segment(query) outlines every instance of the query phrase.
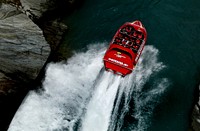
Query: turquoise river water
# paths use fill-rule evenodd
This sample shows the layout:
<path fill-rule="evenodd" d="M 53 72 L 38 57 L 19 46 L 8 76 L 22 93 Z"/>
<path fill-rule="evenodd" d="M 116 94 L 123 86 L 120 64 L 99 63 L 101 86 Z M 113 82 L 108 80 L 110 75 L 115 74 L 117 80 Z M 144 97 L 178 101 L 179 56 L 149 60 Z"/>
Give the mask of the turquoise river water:
<path fill-rule="evenodd" d="M 199 35 L 200 31 L 200 1 L 196 0 L 142 0 L 138 1 L 134 0 L 100 0 L 85 0 L 84 4 L 72 14 L 65 19 L 65 23 L 69 26 L 69 33 L 66 34 L 65 42 L 67 46 L 63 43 L 62 48 L 66 48 L 69 47 L 77 51 L 84 51 L 87 46 L 91 44 L 96 44 L 102 42 L 106 42 L 108 45 L 116 31 L 124 22 L 128 21 L 141 20 L 146 28 L 148 34 L 147 45 L 151 45 L 155 48 L 159 50 L 158 58 L 166 67 L 161 71 L 155 75 L 151 76 L 149 80 L 146 82 L 145 86 L 150 86 L 154 84 L 154 80 L 160 78 L 167 78 L 169 84 L 162 96 L 156 98 L 157 104 L 152 112 L 152 116 L 149 120 L 150 125 L 146 130 L 153 131 L 183 131 L 188 129 L 190 122 L 190 114 L 192 107 L 192 103 L 194 99 L 194 90 L 200 78 L 200 39 Z M 131 113 L 125 117 L 124 128 L 126 131 L 126 126 L 130 125 L 135 122 L 131 117 Z M 152 59 L 150 55 L 148 59 Z M 155 102 L 151 104 L 155 104 Z"/>

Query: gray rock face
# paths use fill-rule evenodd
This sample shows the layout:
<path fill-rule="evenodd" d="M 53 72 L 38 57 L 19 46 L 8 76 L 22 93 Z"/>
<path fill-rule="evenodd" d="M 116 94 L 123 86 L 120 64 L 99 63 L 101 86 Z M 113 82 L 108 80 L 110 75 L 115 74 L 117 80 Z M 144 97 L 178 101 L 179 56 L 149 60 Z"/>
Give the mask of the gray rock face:
<path fill-rule="evenodd" d="M 49 46 L 45 40 L 43 36 L 42 31 L 24 14 L 18 12 L 14 7 L 7 5 L 3 5 L 1 6 L 0 25 L 0 38 L 1 36 L 0 43 L 0 71 L 3 72 L 10 73 L 8 74 L 15 72 L 22 72 L 27 75 L 31 79 L 35 79 L 38 74 L 40 70 L 43 66 L 48 56 L 49 56 L 50 50 Z"/>
<path fill-rule="evenodd" d="M 67 26 L 56 19 L 58 19 L 57 16 L 60 16 L 60 13 L 64 13 L 59 11 L 61 10 L 63 11 L 62 8 L 67 8 L 66 6 L 73 3 L 72 1 L 64 0 L 20 0 L 19 9 L 21 11 L 24 13 L 31 19 L 38 24 L 43 31 L 44 37 L 45 35 L 46 40 L 50 45 L 52 51 L 55 51 L 58 46 L 62 40 L 63 35 L 66 30 L 67 30 Z M 15 6 L 17 7 L 17 5 L 15 2 Z"/>
<path fill-rule="evenodd" d="M 27 13 L 31 13 L 30 12 L 32 13 L 37 17 L 43 16 L 42 15 L 46 10 L 47 12 L 47 6 L 45 6 L 47 2 L 51 2 L 48 0 L 20 0 L 22 7 Z"/>
<path fill-rule="evenodd" d="M 15 8 L 9 5 L 4 4 L 0 4 L 0 106 L 1 104 L 0 113 L 0 130 L 6 130 L 6 125 L 8 125 L 12 118 L 19 104 L 25 95 L 26 90 L 29 90 L 31 82 L 36 79 L 40 71 L 43 67 L 50 53 L 50 47 L 44 38 L 42 30 L 36 25 L 24 14 Z"/>
<path fill-rule="evenodd" d="M 44 12 L 51 10 L 53 10 L 55 7 L 55 1 L 57 0 L 20 0 L 21 6 L 22 7 L 20 7 L 23 12 L 31 18 L 38 19 L 42 16 Z"/>
<path fill-rule="evenodd" d="M 57 60 L 63 57 L 57 57 L 57 50 L 59 45 L 62 40 L 64 32 L 67 30 L 67 26 L 60 22 L 60 16 L 62 16 L 63 12 L 66 12 L 71 9 L 71 5 L 75 3 L 74 0 L 0 0 L 0 105 L 1 105 L 0 112 L 0 131 L 7 130 L 8 125 L 17 109 L 25 96 L 27 92 L 30 88 L 36 77 L 39 81 L 44 73 L 43 66 L 47 59 L 50 60 L 54 59 Z M 2 3 L 8 3 L 6 4 L 1 4 Z M 40 73 L 38 78 L 39 71 Z M 33 24 L 36 23 L 37 25 Z"/>
<path fill-rule="evenodd" d="M 199 98 L 198 104 L 197 102 L 196 105 L 194 107 L 192 115 L 192 127 L 194 131 L 200 131 L 200 96 Z M 199 92 L 200 90 L 200 85 L 199 87 Z M 200 95 L 200 91 L 199 94 Z"/>

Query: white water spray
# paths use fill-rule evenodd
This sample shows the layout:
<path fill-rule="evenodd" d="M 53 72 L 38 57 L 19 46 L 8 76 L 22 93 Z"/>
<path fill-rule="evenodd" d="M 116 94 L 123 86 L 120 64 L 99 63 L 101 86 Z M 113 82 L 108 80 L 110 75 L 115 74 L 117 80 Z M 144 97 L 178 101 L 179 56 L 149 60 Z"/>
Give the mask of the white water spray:
<path fill-rule="evenodd" d="M 115 76 L 111 73 L 109 72 L 105 72 L 103 77 L 102 78 L 99 82 L 97 86 L 92 98 L 89 103 L 86 113 L 82 120 L 82 126 L 81 130 L 84 131 L 107 131 L 107 130 L 109 126 L 110 118 L 114 103 L 114 102 L 117 92 L 120 82 L 120 76 Z"/>
<path fill-rule="evenodd" d="M 88 51 L 84 53 L 76 53 L 73 57 L 68 60 L 68 64 L 64 63 L 55 63 L 49 64 L 46 72 L 46 76 L 43 85 L 45 91 L 41 91 L 40 93 L 33 91 L 29 93 L 17 112 L 12 121 L 8 130 L 11 131 L 41 131 L 64 130 L 73 130 L 74 125 L 81 115 L 86 103 L 88 98 L 93 90 L 93 85 L 100 71 L 103 66 L 102 58 L 105 52 L 105 47 L 102 43 L 89 47 Z"/>
<path fill-rule="evenodd" d="M 150 124 L 150 118 L 152 115 L 153 110 L 156 105 L 153 101 L 158 101 L 158 97 L 165 91 L 169 84 L 168 80 L 165 78 L 159 78 L 159 81 L 155 80 L 156 84 L 152 87 L 149 87 L 146 91 L 144 87 L 145 83 L 149 81 L 150 76 L 154 75 L 160 71 L 165 67 L 162 62 L 158 62 L 158 50 L 156 49 L 152 46 L 146 46 L 141 57 L 138 62 L 136 68 L 135 68 L 133 73 L 127 77 L 121 82 L 121 86 L 119 90 L 118 97 L 116 101 L 116 105 L 115 105 L 112 117 L 112 121 L 113 121 L 110 125 L 110 126 L 109 130 L 114 131 L 114 130 L 119 131 L 121 131 L 122 126 L 124 122 L 124 118 L 127 113 L 131 110 L 134 110 L 135 113 L 130 115 L 138 122 L 135 124 L 130 125 L 128 129 L 127 127 L 125 130 L 138 131 L 143 131 L 147 129 Z M 121 110 L 119 110 L 119 105 L 121 101 L 121 100 L 123 96 L 123 106 Z M 134 108 L 130 110 L 130 101 L 133 100 L 134 102 Z M 146 109 L 145 111 L 143 110 Z M 118 120 L 117 118 L 118 115 Z"/>
<path fill-rule="evenodd" d="M 154 88 L 150 89 L 146 92 L 143 92 L 144 84 L 148 81 L 149 77 L 164 68 L 163 64 L 157 60 L 158 50 L 151 46 L 146 46 L 134 72 L 130 75 L 124 78 L 119 77 L 107 72 L 103 73 L 100 78 L 97 77 L 103 65 L 102 58 L 106 50 L 102 43 L 89 47 L 88 51 L 84 53 L 78 53 L 68 60 L 68 63 L 58 63 L 50 64 L 47 69 L 46 76 L 43 86 L 45 90 L 39 93 L 32 91 L 29 93 L 13 119 L 8 131 L 37 131 L 60 130 L 65 130 L 74 131 L 77 123 L 81 121 L 79 129 L 85 131 L 95 130 L 96 131 L 108 131 L 121 130 L 122 124 L 123 126 L 124 117 L 129 110 L 129 103 L 131 99 L 134 99 L 136 105 L 134 114 L 133 115 L 139 122 L 133 127 L 130 126 L 130 130 L 142 130 L 146 129 L 145 123 L 148 121 L 147 119 L 150 112 L 146 114 L 142 111 L 144 107 L 149 106 L 149 104 L 153 99 L 164 91 L 168 83 L 167 79 L 161 79 L 159 84 L 155 84 Z M 123 96 L 124 98 L 124 105 L 119 112 L 119 105 Z M 153 109 L 154 105 L 151 105 L 150 108 Z M 115 105 L 114 102 L 116 97 L 117 97 Z M 143 98 L 139 97 L 143 95 Z"/>

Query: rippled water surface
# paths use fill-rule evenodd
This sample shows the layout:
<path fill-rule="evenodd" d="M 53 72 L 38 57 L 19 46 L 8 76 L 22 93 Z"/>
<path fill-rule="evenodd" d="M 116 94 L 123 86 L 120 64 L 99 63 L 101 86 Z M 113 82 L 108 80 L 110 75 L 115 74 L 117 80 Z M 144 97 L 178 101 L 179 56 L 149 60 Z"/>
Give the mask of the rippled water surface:
<path fill-rule="evenodd" d="M 112 0 L 108 1 L 104 0 L 99 1 L 97 0 L 86 0 L 84 4 L 75 12 L 69 17 L 67 17 L 65 23 L 69 26 L 70 30 L 66 37 L 65 41 L 73 48 L 76 50 L 84 49 L 88 43 L 105 41 L 109 42 L 118 28 L 126 21 L 133 21 L 137 19 L 141 20 L 147 30 L 148 34 L 147 45 L 152 45 L 159 50 L 159 60 L 163 62 L 167 67 L 156 75 L 151 77 L 145 84 L 147 87 L 155 84 L 151 81 L 158 78 L 167 78 L 170 85 L 164 95 L 158 99 L 159 103 L 153 111 L 153 116 L 149 121 L 152 125 L 146 130 L 159 131 L 161 130 L 166 131 L 172 130 L 181 131 L 186 130 L 189 126 L 190 114 L 194 94 L 194 90 L 200 78 L 200 43 L 199 45 L 200 39 L 199 35 L 200 31 L 200 1 L 196 0 L 191 1 L 189 0 L 143 0 L 139 1 L 133 0 L 126 0 L 122 1 L 118 0 Z M 124 130 L 128 124 L 134 123 L 134 119 L 130 116 L 126 116 L 125 119 Z M 148 59 L 151 59 L 150 55 Z"/>

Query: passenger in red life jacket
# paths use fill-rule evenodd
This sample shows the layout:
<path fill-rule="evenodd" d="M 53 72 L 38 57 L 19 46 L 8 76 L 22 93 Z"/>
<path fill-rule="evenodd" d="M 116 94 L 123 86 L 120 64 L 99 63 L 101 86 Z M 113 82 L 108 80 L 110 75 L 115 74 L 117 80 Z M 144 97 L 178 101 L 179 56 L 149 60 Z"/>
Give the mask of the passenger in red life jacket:
<path fill-rule="evenodd" d="M 128 40 L 127 44 L 129 47 L 129 48 L 133 46 L 133 42 L 129 41 Z"/>
<path fill-rule="evenodd" d="M 123 46 L 124 45 L 126 44 L 126 40 L 124 38 L 122 41 Z"/>
<path fill-rule="evenodd" d="M 117 37 L 118 38 L 115 38 L 113 42 L 114 44 L 118 44 L 121 43 L 121 39 Z"/>
<path fill-rule="evenodd" d="M 126 35 L 125 40 L 129 40 L 129 39 Z"/>
<path fill-rule="evenodd" d="M 141 44 L 139 39 L 137 39 L 136 42 L 137 44 Z"/>
<path fill-rule="evenodd" d="M 137 36 L 137 32 L 135 31 L 134 30 L 133 36 L 136 37 Z"/>
<path fill-rule="evenodd" d="M 142 39 L 143 35 L 141 34 L 139 34 L 138 37 L 140 39 Z"/>
<path fill-rule="evenodd" d="M 137 53 L 138 49 L 136 47 L 132 46 L 131 49 L 134 53 Z"/>
<path fill-rule="evenodd" d="M 119 33 L 118 36 L 119 37 L 121 38 L 122 36 L 123 35 Z"/>
<path fill-rule="evenodd" d="M 139 46 L 137 45 L 136 45 L 133 46 L 137 51 Z"/>
<path fill-rule="evenodd" d="M 123 34 L 125 34 L 126 33 L 126 29 L 124 28 L 123 28 L 119 31 Z"/>
<path fill-rule="evenodd" d="M 131 32 L 131 27 L 126 26 L 128 27 L 126 27 L 126 32 L 129 33 Z"/>

